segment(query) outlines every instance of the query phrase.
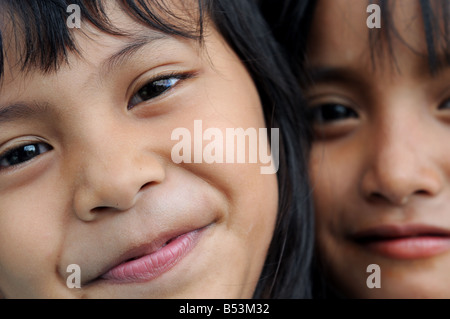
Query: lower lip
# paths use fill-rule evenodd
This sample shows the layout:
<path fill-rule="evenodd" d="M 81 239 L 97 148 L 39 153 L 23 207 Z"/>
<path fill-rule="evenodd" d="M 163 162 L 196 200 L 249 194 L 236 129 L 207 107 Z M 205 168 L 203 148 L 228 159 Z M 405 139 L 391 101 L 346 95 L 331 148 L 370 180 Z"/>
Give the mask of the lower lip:
<path fill-rule="evenodd" d="M 101 277 L 103 280 L 107 280 L 114 283 L 131 283 L 146 282 L 151 280 L 170 270 L 172 268 L 187 254 L 192 250 L 198 241 L 202 232 L 201 230 L 197 230 L 178 237 L 165 246 L 155 252 L 137 259 L 123 263 L 110 270 Z"/>
<path fill-rule="evenodd" d="M 387 257 L 398 259 L 418 259 L 431 257 L 442 253 L 450 249 L 450 237 L 424 236 L 418 236 L 416 237 L 409 237 L 390 239 L 368 242 L 365 246 L 371 250 Z"/>

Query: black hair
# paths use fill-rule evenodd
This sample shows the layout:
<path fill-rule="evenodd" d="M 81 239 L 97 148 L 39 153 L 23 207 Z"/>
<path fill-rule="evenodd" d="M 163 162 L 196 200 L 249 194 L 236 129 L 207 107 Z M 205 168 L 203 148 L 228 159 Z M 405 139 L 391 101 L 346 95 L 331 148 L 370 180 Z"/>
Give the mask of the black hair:
<path fill-rule="evenodd" d="M 307 71 L 307 46 L 309 34 L 315 14 L 316 7 L 319 0 L 271 0 L 260 0 L 261 13 L 269 24 L 277 42 L 282 46 L 282 51 L 296 75 L 298 83 L 298 89 L 304 85 L 310 85 L 310 80 Z M 430 74 L 434 74 L 439 68 L 450 65 L 450 2 L 446 0 L 417 0 L 420 10 L 420 17 L 424 32 L 427 51 L 426 53 Z M 399 40 L 416 54 L 420 54 L 404 41 L 396 28 L 391 6 L 396 2 L 392 0 L 366 0 L 368 5 L 374 3 L 379 5 L 381 10 L 380 15 L 382 25 L 380 29 L 368 29 L 369 35 L 368 39 L 371 50 L 372 65 L 375 69 L 376 64 L 388 62 L 397 67 L 396 59 L 392 44 L 394 38 Z M 330 282 L 324 262 L 316 250 L 313 259 L 313 298 L 345 298 L 341 291 Z"/>
<path fill-rule="evenodd" d="M 425 41 L 427 50 L 426 55 L 430 73 L 433 74 L 440 68 L 450 64 L 450 24 L 445 22 L 443 26 L 438 25 L 442 21 L 448 21 L 450 13 L 450 3 L 445 0 L 416 0 L 420 8 L 420 18 L 423 25 L 423 29 L 425 36 Z M 383 61 L 382 49 L 384 45 L 389 57 L 388 61 L 392 62 L 397 67 L 395 55 L 392 46 L 392 39 L 396 38 L 399 40 L 412 51 L 418 54 L 415 50 L 402 39 L 395 26 L 395 20 L 392 15 L 392 5 L 396 2 L 391 0 L 370 0 L 371 3 L 376 3 L 380 6 L 381 12 L 381 20 L 384 24 L 383 28 L 370 32 L 369 37 L 370 45 L 372 49 L 372 63 L 375 67 L 377 57 L 379 62 Z M 377 46 L 380 49 L 376 50 Z M 383 38 L 387 40 L 382 41 Z"/>
<path fill-rule="evenodd" d="M 211 21 L 242 61 L 249 72 L 259 92 L 267 126 L 280 128 L 280 161 L 278 170 L 279 206 L 276 226 L 265 264 L 254 294 L 254 298 L 311 298 L 311 270 L 314 234 L 313 217 L 310 198 L 306 164 L 310 141 L 303 112 L 302 101 L 296 86 L 296 82 L 288 64 L 279 54 L 279 45 L 273 40 L 268 26 L 260 13 L 256 2 L 251 0 L 198 0 L 198 23 L 194 25 L 171 12 L 165 4 L 164 0 L 117 0 L 123 10 L 136 20 L 152 28 L 171 35 L 201 40 L 203 35 L 203 24 L 206 20 Z M 5 46 L 5 31 L 2 36 L 3 23 L 1 19 L 8 18 L 12 23 L 12 33 L 22 44 L 21 50 L 17 52 L 23 72 L 32 67 L 45 72 L 52 72 L 67 60 L 69 53 L 79 54 L 72 32 L 66 25 L 66 20 L 70 14 L 66 12 L 67 6 L 71 4 L 79 5 L 83 19 L 97 28 L 112 34 L 122 34 L 109 21 L 104 9 L 103 0 L 0 0 L 0 78 L 4 70 Z"/>
<path fill-rule="evenodd" d="M 262 14 L 268 23 L 272 31 L 277 42 L 281 44 L 281 51 L 290 64 L 298 80 L 304 81 L 303 75 L 305 68 L 305 59 L 308 37 L 315 11 L 317 0 L 304 0 L 300 1 L 292 0 L 260 0 L 260 6 Z"/>
<path fill-rule="evenodd" d="M 305 80 L 305 74 L 306 52 L 308 37 L 318 0 L 285 0 L 281 2 L 276 0 L 260 0 L 260 7 L 274 34 L 276 39 L 282 46 L 286 57 L 295 68 L 297 75 L 301 81 Z M 416 0 L 420 7 L 420 18 L 423 24 L 429 69 L 432 74 L 442 67 L 450 64 L 450 23 L 438 24 L 443 21 L 450 21 L 450 3 L 446 0 Z M 396 38 L 413 51 L 415 50 L 404 41 L 396 28 L 394 19 L 391 13 L 394 0 L 366 0 L 368 4 L 379 4 L 381 11 L 381 19 L 383 26 L 378 29 L 368 29 L 372 58 L 372 66 L 376 67 L 376 63 L 391 62 L 396 66 L 395 52 L 392 47 L 392 40 Z M 385 59 L 384 52 L 387 52 L 390 59 Z"/>

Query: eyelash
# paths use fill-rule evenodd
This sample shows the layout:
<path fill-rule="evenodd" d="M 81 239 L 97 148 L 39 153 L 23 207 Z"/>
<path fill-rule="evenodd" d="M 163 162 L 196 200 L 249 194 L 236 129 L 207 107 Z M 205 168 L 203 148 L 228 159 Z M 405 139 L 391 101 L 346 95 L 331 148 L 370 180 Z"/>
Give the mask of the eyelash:
<path fill-rule="evenodd" d="M 450 107 L 450 99 L 448 99 L 444 100 L 438 107 L 438 111 L 439 110 L 449 109 Z"/>
<path fill-rule="evenodd" d="M 310 122 L 314 124 L 325 125 L 334 122 L 351 118 L 358 118 L 359 116 L 357 112 L 352 108 L 340 103 L 325 103 L 312 107 L 308 111 L 308 118 Z M 329 111 L 329 113 L 334 110 L 334 114 L 328 114 L 328 116 L 324 115 L 324 111 Z M 332 110 L 331 107 L 335 107 Z M 339 108 L 336 107 L 339 106 Z"/>
<path fill-rule="evenodd" d="M 6 150 L 0 154 L 0 171 L 3 170 L 22 165 L 47 152 L 53 149 L 49 144 L 42 142 L 37 141 L 35 142 L 31 142 L 25 143 L 19 146 Z M 38 153 L 34 156 L 30 153 Z M 24 159 L 19 157 L 27 157 Z"/>
<path fill-rule="evenodd" d="M 358 118 L 359 116 L 357 112 L 353 108 L 340 103 L 323 103 L 316 106 L 309 108 L 308 113 L 308 118 L 311 124 L 324 125 L 339 121 L 344 120 L 351 118 Z M 334 118 L 326 118 L 323 113 L 325 108 L 332 106 L 340 106 L 341 114 L 334 114 L 339 115 Z M 450 99 L 446 99 L 438 106 L 438 110 L 450 109 Z M 333 111 L 337 111 L 336 107 Z"/>
<path fill-rule="evenodd" d="M 133 109 L 136 105 L 156 98 L 162 95 L 177 86 L 181 81 L 192 78 L 196 75 L 193 73 L 178 73 L 174 72 L 163 76 L 158 76 L 154 78 L 149 80 L 146 84 L 141 87 L 134 93 L 129 102 L 127 109 L 129 110 Z M 140 98 L 140 101 L 137 101 L 136 95 L 144 93 L 143 90 L 152 86 L 153 85 L 158 85 L 163 88 L 155 92 L 149 94 L 147 91 L 147 95 L 151 95 L 146 98 Z M 171 80 L 175 80 L 175 82 L 168 83 L 164 84 L 161 82 L 165 81 L 169 81 Z M 155 84 L 159 82 L 159 84 Z"/>
<path fill-rule="evenodd" d="M 128 105 L 129 110 L 139 104 L 153 99 L 158 97 L 177 86 L 182 81 L 194 77 L 195 73 L 178 73 L 174 72 L 166 75 L 156 77 L 150 80 L 135 93 L 133 95 Z M 53 149 L 49 144 L 39 141 L 34 142 L 29 142 L 4 151 L 0 155 L 0 171 L 3 170 L 22 165 L 47 152 Z M 138 93 L 152 85 L 158 85 L 163 87 L 156 92 L 150 93 L 148 98 L 139 98 L 142 100 L 134 103 L 133 100 Z M 35 155 L 27 153 L 28 152 L 35 152 Z M 163 81 L 170 81 L 164 85 Z M 28 146 L 29 150 L 25 150 Z M 160 82 L 159 85 L 155 83 Z"/>

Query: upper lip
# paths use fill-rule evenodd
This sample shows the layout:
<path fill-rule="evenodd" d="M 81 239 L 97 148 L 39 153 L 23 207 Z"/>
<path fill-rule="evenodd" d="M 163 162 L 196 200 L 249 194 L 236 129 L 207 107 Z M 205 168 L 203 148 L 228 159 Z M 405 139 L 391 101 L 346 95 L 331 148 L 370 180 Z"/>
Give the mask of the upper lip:
<path fill-rule="evenodd" d="M 162 248 L 166 244 L 172 240 L 178 237 L 191 232 L 205 228 L 206 226 L 203 227 L 195 228 L 185 228 L 171 231 L 163 233 L 157 236 L 149 242 L 143 242 L 142 244 L 134 245 L 123 250 L 118 252 L 117 257 L 113 258 L 109 261 L 107 261 L 96 275 L 87 280 L 87 282 L 83 284 L 86 285 L 98 279 L 110 270 L 123 263 L 129 261 L 140 258 L 147 255 L 151 254 L 157 251 Z"/>
<path fill-rule="evenodd" d="M 385 224 L 383 225 L 379 225 L 363 229 L 363 230 L 355 232 L 351 237 L 356 241 L 360 242 L 364 242 L 378 240 L 386 240 L 391 239 L 411 237 L 422 236 L 438 236 L 445 237 L 450 236 L 450 230 L 444 228 L 431 225 L 421 224 Z"/>

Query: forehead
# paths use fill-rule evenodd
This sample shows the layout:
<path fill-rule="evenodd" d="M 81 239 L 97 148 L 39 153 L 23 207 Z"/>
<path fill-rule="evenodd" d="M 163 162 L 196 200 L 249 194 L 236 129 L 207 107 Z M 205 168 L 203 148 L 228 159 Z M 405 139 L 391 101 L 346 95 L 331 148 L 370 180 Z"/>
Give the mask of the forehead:
<path fill-rule="evenodd" d="M 24 73 L 31 72 L 51 73 L 67 62 L 67 56 L 80 58 L 97 52 L 98 46 L 102 46 L 102 51 L 114 50 L 114 48 L 128 43 L 141 43 L 152 38 L 177 34 L 187 37 L 201 37 L 196 27 L 200 21 L 199 8 L 194 1 L 165 0 L 145 1 L 139 2 L 139 6 L 132 1 L 97 1 L 102 4 L 102 9 L 96 9 L 96 4 L 88 3 L 81 11 L 81 29 L 69 28 L 66 24 L 69 14 L 61 13 L 61 8 L 29 5 L 25 5 L 22 13 L 16 5 L 10 5 L 0 2 L 0 27 L 2 46 L 4 74 L 0 74 L 3 80 L 4 75 L 11 77 L 11 73 Z M 94 52 L 90 52 L 93 47 L 96 47 Z"/>
<path fill-rule="evenodd" d="M 371 1 L 357 0 L 319 0 L 316 8 L 311 30 L 308 39 L 308 54 L 310 63 L 315 64 L 326 60 L 328 64 L 351 65 L 362 63 L 367 66 L 371 63 L 372 53 L 376 51 L 384 56 L 392 55 L 397 56 L 406 54 L 416 58 L 427 56 L 427 49 L 419 1 L 386 1 L 381 3 L 380 7 L 384 6 L 380 11 L 385 10 L 387 14 L 380 14 L 381 24 L 381 29 L 370 29 L 367 25 L 367 20 L 373 12 L 367 12 L 367 8 Z M 389 36 L 389 45 L 386 41 Z M 371 42 L 371 38 L 376 40 Z"/>

